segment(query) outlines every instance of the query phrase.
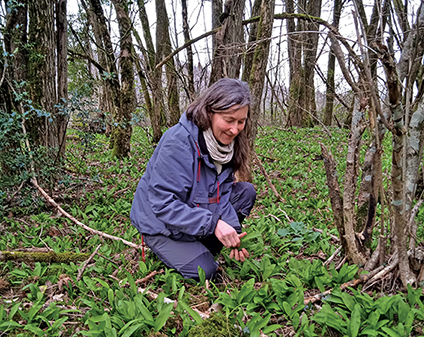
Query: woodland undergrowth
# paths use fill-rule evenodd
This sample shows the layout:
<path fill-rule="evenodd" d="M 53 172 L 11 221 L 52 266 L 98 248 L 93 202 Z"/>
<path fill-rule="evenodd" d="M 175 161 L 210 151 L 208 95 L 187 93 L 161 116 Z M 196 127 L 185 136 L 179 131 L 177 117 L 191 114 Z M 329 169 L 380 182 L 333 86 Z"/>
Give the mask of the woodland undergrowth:
<path fill-rule="evenodd" d="M 280 197 L 279 201 L 256 162 L 254 169 L 254 182 L 258 195 L 257 202 L 250 217 L 245 221 L 244 230 L 249 234 L 242 240 L 252 257 L 243 263 L 230 259 L 228 250 L 224 250 L 219 258 L 220 266 L 218 278 L 212 282 L 206 281 L 200 269 L 200 282 L 185 280 L 173 270 L 167 268 L 147 250 L 144 263 L 141 251 L 87 232 L 53 208 L 33 189 L 33 205 L 9 207 L 0 225 L 0 251 L 21 251 L 38 254 L 44 252 L 84 254 L 81 262 L 64 258 L 61 262 L 40 262 L 35 258 L 22 261 L 0 261 L 0 331 L 9 336 L 230 336 L 424 336 L 424 298 L 422 288 L 401 290 L 401 283 L 389 275 L 375 284 L 345 284 L 360 278 L 361 266 L 348 265 L 339 249 L 338 234 L 334 225 L 319 142 L 325 144 L 335 156 L 342 186 L 349 132 L 330 128 L 331 137 L 319 128 L 282 130 L 274 127 L 261 129 L 256 142 L 256 154 Z M 141 245 L 141 237 L 129 221 L 132 199 L 138 182 L 154 149 L 149 140 L 146 129 L 135 127 L 130 158 L 112 162 L 107 138 L 102 135 L 92 136 L 88 142 L 70 129 L 67 143 L 65 173 L 55 188 L 48 189 L 52 198 L 71 215 L 92 228 Z M 389 178 L 391 158 L 383 156 L 383 170 Z M 418 229 L 418 243 L 422 245 L 424 230 L 422 226 Z M 424 219 L 424 209 L 416 217 L 421 224 Z M 324 297 L 312 298 L 329 290 Z M 377 234 L 371 245 L 377 246 Z"/>

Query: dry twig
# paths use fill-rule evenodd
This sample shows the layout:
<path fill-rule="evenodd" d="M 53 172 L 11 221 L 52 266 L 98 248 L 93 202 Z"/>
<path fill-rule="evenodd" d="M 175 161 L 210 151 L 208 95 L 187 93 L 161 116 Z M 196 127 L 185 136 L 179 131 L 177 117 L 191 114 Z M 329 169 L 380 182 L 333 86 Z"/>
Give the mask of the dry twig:
<path fill-rule="evenodd" d="M 158 271 L 153 271 L 148 275 L 145 277 L 141 279 L 136 280 L 135 283 L 137 285 L 141 284 L 142 283 L 146 282 L 155 276 L 155 275 L 163 273 L 165 271 L 162 269 Z"/>
<path fill-rule="evenodd" d="M 99 244 L 96 248 L 95 250 L 90 256 L 83 264 L 82 268 L 78 270 L 78 274 L 76 280 L 79 281 L 80 281 L 84 272 L 88 265 L 97 253 L 101 245 Z"/>
<path fill-rule="evenodd" d="M 272 183 L 269 177 L 269 176 L 263 166 L 257 154 L 254 151 L 254 157 L 262 173 L 271 189 L 275 195 L 277 197 L 278 201 L 285 202 L 285 201 L 278 192 L 275 187 Z"/>
<path fill-rule="evenodd" d="M 330 257 L 327 261 L 325 261 L 323 265 L 325 266 L 330 264 L 337 254 L 340 253 L 340 252 L 342 248 L 341 245 Z"/>

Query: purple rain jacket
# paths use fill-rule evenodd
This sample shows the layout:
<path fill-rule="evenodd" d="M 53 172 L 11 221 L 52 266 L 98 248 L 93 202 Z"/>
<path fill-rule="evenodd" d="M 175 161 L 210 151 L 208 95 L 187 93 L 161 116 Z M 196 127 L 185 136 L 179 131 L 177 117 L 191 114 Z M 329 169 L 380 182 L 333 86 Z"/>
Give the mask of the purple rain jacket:
<path fill-rule="evenodd" d="M 179 123 L 171 128 L 163 135 L 148 164 L 146 170 L 137 187 L 130 215 L 131 221 L 141 234 L 155 235 L 160 234 L 182 241 L 193 241 L 213 234 L 218 220 L 221 219 L 233 227 L 239 234 L 242 230 L 236 212 L 230 203 L 230 197 L 233 184 L 233 165 L 224 165 L 221 174 L 217 176 L 217 171 L 208 154 L 202 151 L 198 141 L 199 135 L 199 129 L 193 122 L 189 121 L 184 113 L 180 119 Z"/>

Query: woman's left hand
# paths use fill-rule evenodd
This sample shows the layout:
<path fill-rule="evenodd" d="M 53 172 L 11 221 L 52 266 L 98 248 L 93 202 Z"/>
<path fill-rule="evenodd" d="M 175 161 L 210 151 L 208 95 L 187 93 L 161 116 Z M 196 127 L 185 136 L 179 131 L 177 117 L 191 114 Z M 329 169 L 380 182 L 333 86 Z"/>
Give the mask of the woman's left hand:
<path fill-rule="evenodd" d="M 244 262 L 246 258 L 248 258 L 251 256 L 245 248 L 243 248 L 240 250 L 236 248 L 234 249 L 232 249 L 229 256 L 230 258 L 234 258 L 238 261 Z"/>

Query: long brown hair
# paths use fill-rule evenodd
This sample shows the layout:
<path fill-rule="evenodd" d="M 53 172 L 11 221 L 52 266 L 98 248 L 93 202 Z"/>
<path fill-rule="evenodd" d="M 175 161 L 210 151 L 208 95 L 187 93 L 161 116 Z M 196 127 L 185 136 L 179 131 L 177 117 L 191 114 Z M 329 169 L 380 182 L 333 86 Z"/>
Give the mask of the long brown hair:
<path fill-rule="evenodd" d="M 238 105 L 240 108 L 248 105 L 248 112 L 245 127 L 235 138 L 234 151 L 233 160 L 234 158 L 234 171 L 238 172 L 238 176 L 243 177 L 248 177 L 250 172 L 249 166 L 249 157 L 250 153 L 248 137 L 251 131 L 250 106 L 251 99 L 249 87 L 247 83 L 236 79 L 224 78 L 216 82 L 206 90 L 192 103 L 189 106 L 186 113 L 187 118 L 193 122 L 202 132 L 211 127 L 212 114 L 226 112 L 232 107 Z"/>

